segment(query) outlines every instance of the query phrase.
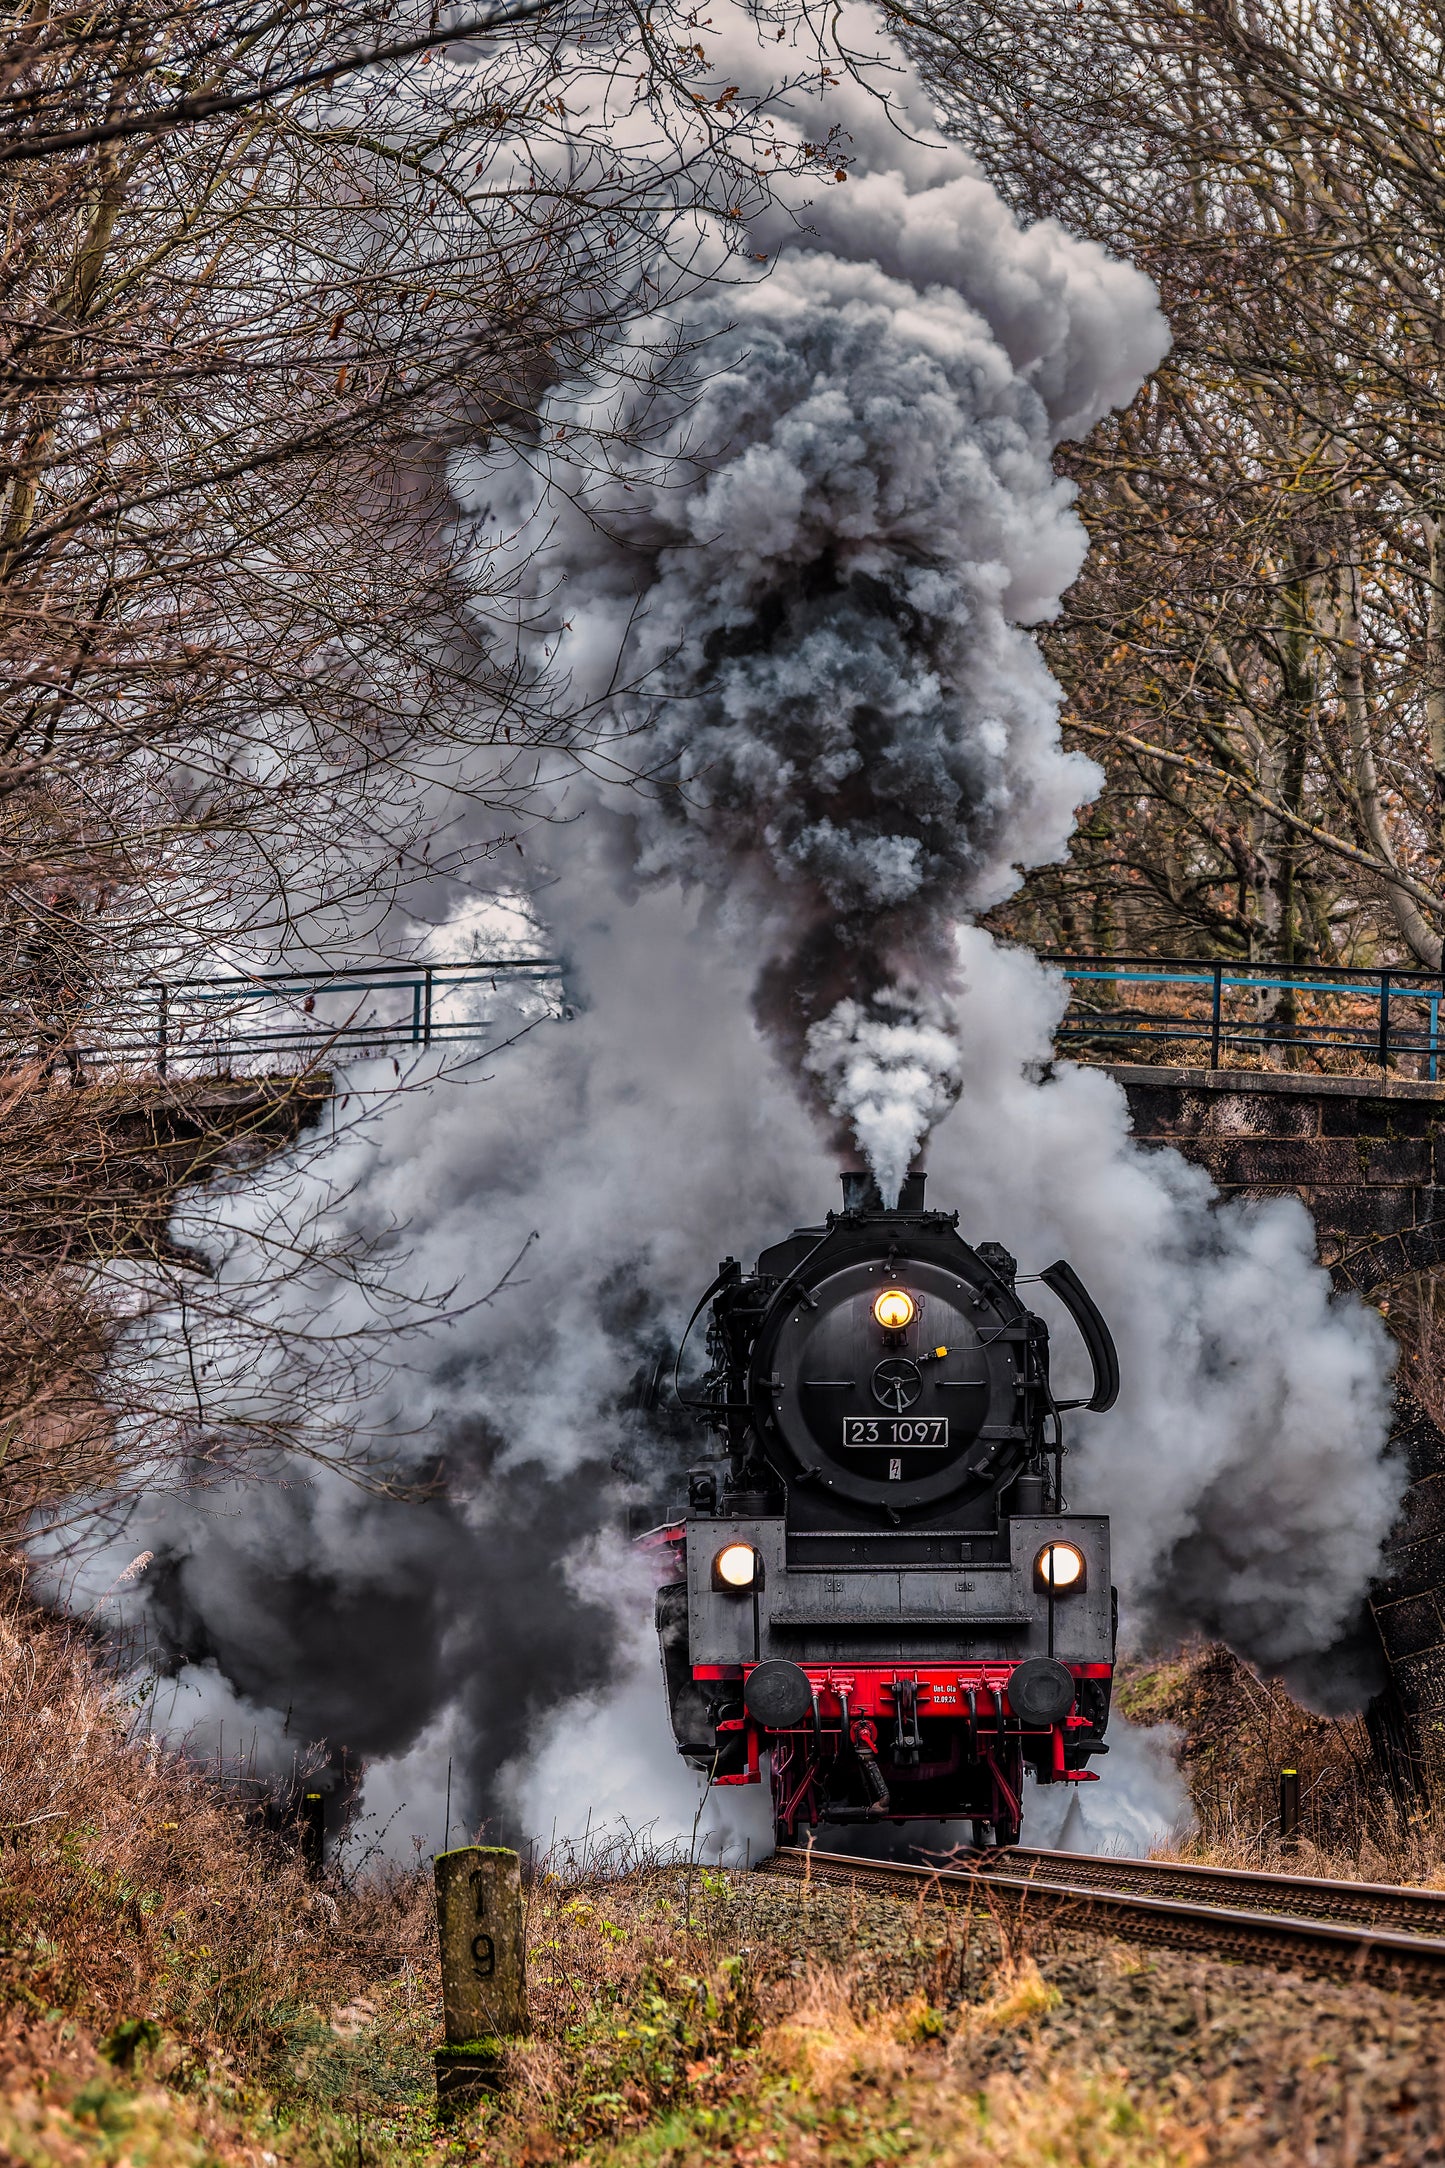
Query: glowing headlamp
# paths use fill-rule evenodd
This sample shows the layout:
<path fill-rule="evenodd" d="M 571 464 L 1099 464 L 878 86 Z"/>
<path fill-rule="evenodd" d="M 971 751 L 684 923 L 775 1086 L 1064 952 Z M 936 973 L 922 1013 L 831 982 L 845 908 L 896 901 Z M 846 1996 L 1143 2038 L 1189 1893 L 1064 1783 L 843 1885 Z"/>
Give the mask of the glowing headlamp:
<path fill-rule="evenodd" d="M 899 1288 L 889 1288 L 880 1292 L 871 1307 L 874 1320 L 885 1330 L 898 1331 L 907 1327 L 915 1318 L 917 1306 L 911 1295 Z"/>
<path fill-rule="evenodd" d="M 753 1546 L 744 1542 L 733 1542 L 724 1546 L 714 1559 L 712 1573 L 714 1587 L 739 1592 L 747 1591 L 758 1585 L 761 1579 L 760 1560 Z"/>
<path fill-rule="evenodd" d="M 1035 1584 L 1041 1590 L 1055 1594 L 1082 1592 L 1086 1588 L 1087 1574 L 1085 1556 L 1074 1544 L 1062 1540 L 1047 1543 L 1040 1551 L 1035 1562 Z"/>

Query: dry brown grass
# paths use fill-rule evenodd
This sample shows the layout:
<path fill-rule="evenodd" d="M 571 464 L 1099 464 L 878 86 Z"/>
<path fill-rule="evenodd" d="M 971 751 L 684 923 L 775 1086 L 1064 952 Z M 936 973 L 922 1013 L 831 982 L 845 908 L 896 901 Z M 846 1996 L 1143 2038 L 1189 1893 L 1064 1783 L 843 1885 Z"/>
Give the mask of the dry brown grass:
<path fill-rule="evenodd" d="M 334 2168 L 428 2168 L 553 2168 L 582 2158 L 605 2168 L 925 2168 L 1197 2168 L 1310 2160 L 1330 2168 L 1365 2157 L 1337 2144 L 1353 2081 L 1312 2032 L 1319 1991 L 1217 1966 L 1183 1976 L 1191 1964 L 1067 1938 L 926 1902 L 876 1904 L 854 1893 L 661 1865 L 636 1843 L 544 1865 L 527 1890 L 532 2036 L 511 2051 L 506 2096 L 439 2127 L 432 2112 L 429 2049 L 440 2033 L 429 1868 L 365 1890 L 308 1883 L 289 1845 L 255 1828 L 199 1775 L 127 1739 L 126 1722 L 84 1642 L 10 1602 L 0 1643 L 0 1784 L 14 1804 L 0 1867 L 7 1958 L 0 1962 L 0 2163 L 35 2168 Z M 1360 2049 L 1391 2116 L 1396 2062 L 1416 2071 L 1415 2045 L 1386 2031 Z M 1183 2033 L 1205 2060 L 1185 2070 Z M 1436 2099 L 1421 2077 L 1411 2099 Z"/>
<path fill-rule="evenodd" d="M 1333 1986 L 1184 1954 L 1140 1950 L 1054 1923 L 1035 1922 L 1009 1954 L 980 1914 L 968 1966 L 958 1969 L 958 1915 L 834 1890 L 807 1895 L 794 1883 L 790 1947 L 808 1954 L 799 1978 L 774 1978 L 763 1990 L 764 2023 L 756 2048 L 721 2106 L 701 2101 L 620 2134 L 604 2158 L 619 2168 L 702 2168 L 713 2162 L 786 2163 L 791 2168 L 876 2168 L 884 2162 L 1041 2168 L 1297 2168 L 1419 2168 L 1445 2159 L 1445 2065 L 1430 2007 L 1355 1987 Z M 500 2126 L 501 2152 L 472 2155 L 512 2163 Z"/>
<path fill-rule="evenodd" d="M 1199 1644 L 1163 1662 L 1124 1664 L 1119 1671 L 1118 1706 L 1134 1722 L 1171 1722 L 1180 1732 L 1179 1758 L 1197 1816 L 1197 1833 L 1169 1855 L 1256 1868 L 1278 1867 L 1301 1873 L 1445 1887 L 1445 1802 L 1426 1796 L 1401 1802 L 1387 1786 L 1375 1761 L 1365 1717 L 1328 1718 L 1302 1707 L 1277 1680 L 1264 1679 L 1221 1644 Z M 1301 1830 L 1294 1845 L 1282 1845 L 1279 1824 L 1279 1773 L 1286 1767 L 1300 1772 Z"/>
<path fill-rule="evenodd" d="M 731 1876 L 666 1866 L 648 1857 L 646 1845 L 627 1844 L 620 1849 L 545 1864 L 528 1889 L 528 1987 L 533 2033 L 510 2053 L 510 2099 L 492 2143 L 532 2164 L 564 2158 L 597 2139 L 643 2128 L 684 2103 L 694 2108 L 725 2101 L 749 2067 L 764 2020 L 760 1989 L 766 1954 L 747 1945 L 745 1897 Z"/>
<path fill-rule="evenodd" d="M 987 2063 L 1031 2044 L 1061 1998 L 1027 1948 L 1001 1955 L 987 1918 L 965 1929 L 955 1915 L 924 1903 L 897 1909 L 891 1937 L 870 1968 L 829 1953 L 809 1961 L 812 1917 L 806 1891 L 714 1873 L 694 1877 L 654 1864 L 616 1881 L 564 1882 L 544 1874 L 531 1895 L 533 2037 L 511 2054 L 508 2097 L 455 2141 L 468 2159 L 503 2168 L 539 2168 L 584 2156 L 624 2162 L 857 2163 L 906 2158 L 947 2159 L 967 2168 L 1048 2160 L 1067 2168 L 1184 2162 L 1186 2154 L 1156 2148 L 1153 2123 L 1129 2109 L 1113 2076 L 1072 2078 L 1047 2102 Z M 830 1891 L 821 1901 L 834 1928 L 847 1905 L 849 1939 L 874 1941 L 879 1927 L 871 1906 Z M 986 1983 L 980 1993 L 963 1992 L 963 1976 Z"/>
<path fill-rule="evenodd" d="M 12 1585 L 0 1625 L 0 2163 L 258 2163 L 266 2152 L 299 2168 L 352 2168 L 358 2144 L 367 2165 L 467 2157 L 469 2143 L 436 2126 L 431 2051 L 442 2036 L 431 1861 L 408 1871 L 310 1881 L 291 1839 L 262 1826 L 202 1772 L 135 1736 L 135 1711 L 83 1634 L 34 1611 Z M 748 2065 L 761 2023 L 752 1963 L 738 1952 L 738 1896 L 728 1877 L 663 1868 L 634 1843 L 544 1865 L 528 1890 L 532 2035 L 512 2052 L 507 2108 L 472 2129 L 494 2157 L 534 2163 L 650 2123 L 686 2100 L 726 2098 Z"/>
<path fill-rule="evenodd" d="M 1058 2007 L 1060 1995 L 1031 1957 L 1001 1965 L 995 1984 L 982 2001 L 945 2013 L 918 1993 L 880 2007 L 860 2000 L 857 1982 L 837 1969 L 822 1967 L 805 1978 L 791 2009 L 767 2035 L 761 2065 L 809 2106 L 784 2154 L 789 2161 L 837 2157 L 838 2122 L 858 2121 L 861 2101 L 875 2159 L 903 2150 L 952 2168 L 1032 2168 L 1177 2168 L 1205 2158 L 1198 2136 L 1186 2130 L 1165 2105 L 1140 2109 L 1124 2071 L 1032 2068 L 1027 2077 L 979 2068 L 979 2045 L 993 2049 L 1005 2033 L 1015 2054 L 1036 2051 L 1038 2023 Z"/>
<path fill-rule="evenodd" d="M 544 2168 L 585 2158 L 617 2168 L 876 2168 L 887 2161 L 969 2168 L 1174 2168 L 1292 2162 L 1302 2114 L 1321 2168 L 1354 2162 L 1340 2044 L 1315 2055 L 1315 1989 L 1254 1982 L 1248 2067 L 1234 2076 L 1243 1978 L 1156 1984 L 1157 1960 L 1087 1942 L 1086 1956 L 980 1909 L 965 1917 L 918 1901 L 888 1913 L 852 1895 L 663 1865 L 632 1842 L 546 1863 L 528 1888 L 532 2036 L 511 2051 L 506 2097 L 442 2128 L 433 2116 L 429 2051 L 440 2035 L 430 1867 L 358 1888 L 308 1881 L 291 1843 L 256 1826 L 203 1776 L 129 1736 L 131 1716 L 83 1636 L 33 1613 L 13 1589 L 0 1621 L 0 2164 L 37 2168 L 266 2168 L 353 2168 L 359 2142 L 364 2168 Z M 1314 1796 L 1341 1818 L 1349 1801 L 1325 1785 L 1341 1734 L 1259 1681 L 1245 1686 L 1221 1652 L 1200 1650 L 1125 1683 L 1136 1715 L 1169 1715 L 1185 1729 L 1186 1763 L 1215 1809 L 1209 1841 L 1257 1864 L 1269 1850 L 1248 1818 L 1266 1803 L 1279 1752 L 1316 1753 Z M 1416 1831 L 1416 1854 L 1300 1851 L 1307 1868 L 1433 1879 L 1439 1858 Z M 1416 2047 L 1378 2020 L 1359 2054 L 1391 2117 L 1395 2063 L 1415 2069 Z M 1412 2093 L 1412 2118 L 1445 2098 L 1445 2058 L 1438 2089 Z M 1199 2067 L 1180 2061 L 1197 2039 L 1210 2044 Z M 1354 2003 L 1330 2018 L 1345 2043 Z"/>
<path fill-rule="evenodd" d="M 132 1714 L 81 1634 L 38 1615 L 13 1592 L 0 1621 L 0 1910 L 4 1917 L 0 1988 L 11 2011 L 66 2017 L 101 2037 L 129 2019 L 151 2020 L 176 2039 L 181 2056 L 224 2060 L 237 2073 L 265 2072 L 286 2049 L 289 2028 L 300 2008 L 345 2003 L 381 1974 L 433 1963 L 429 1897 L 418 1877 L 375 1880 L 355 1892 L 310 1882 L 293 1845 L 260 1827 L 179 1759 L 129 1737 Z"/>

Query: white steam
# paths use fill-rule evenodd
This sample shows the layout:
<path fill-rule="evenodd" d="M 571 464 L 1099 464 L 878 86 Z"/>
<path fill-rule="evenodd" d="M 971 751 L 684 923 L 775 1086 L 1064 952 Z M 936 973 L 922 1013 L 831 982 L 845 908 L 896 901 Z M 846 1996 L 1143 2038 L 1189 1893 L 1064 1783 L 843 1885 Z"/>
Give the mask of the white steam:
<path fill-rule="evenodd" d="M 829 1111 L 845 1119 L 877 1180 L 885 1204 L 895 1206 L 903 1180 L 929 1133 L 950 1108 L 963 1085 L 963 1066 L 958 1045 L 945 1020 L 918 1013 L 926 1002 L 887 986 L 874 995 L 870 1010 L 847 998 L 807 1032 L 805 1068 L 821 1080 Z"/>
<path fill-rule="evenodd" d="M 1063 1254 L 1079 1269 L 1119 1338 L 1123 1386 L 1110 1414 L 1072 1418 L 1077 1450 L 1065 1460 L 1065 1485 L 1074 1507 L 1113 1514 L 1116 1571 L 1138 1626 L 1157 1636 L 1204 1630 L 1339 1707 L 1357 1697 L 1360 1681 L 1347 1656 L 1315 1660 L 1347 1638 L 1398 1504 L 1403 1472 L 1380 1456 L 1389 1428 L 1391 1342 L 1379 1316 L 1355 1298 L 1337 1299 L 1315 1257 L 1313 1224 L 1295 1198 L 1220 1205 L 1207 1175 L 1172 1151 L 1143 1151 L 1130 1139 L 1124 1093 L 1103 1071 L 1062 1063 L 1040 1084 L 1067 995 L 1060 977 L 1025 952 L 1002 949 L 977 928 L 961 929 L 958 938 L 963 1085 L 957 1106 L 934 1138 L 929 1186 L 975 1229 L 994 1229 L 1032 1270 Z M 1075 1341 L 1066 1323 L 1056 1333 L 1061 1358 Z"/>
<path fill-rule="evenodd" d="M 1030 1845 L 1083 1853 L 1102 1853 L 1145 1858 L 1157 1847 L 1181 1841 L 1194 1827 L 1193 1807 L 1175 1759 L 1179 1736 L 1171 1725 L 1135 1726 L 1115 1712 L 1109 1720 L 1109 1757 L 1093 1765 L 1099 1781 L 1090 1784 L 1038 1786 L 1029 1775 L 1025 1781 L 1025 1821 Z"/>

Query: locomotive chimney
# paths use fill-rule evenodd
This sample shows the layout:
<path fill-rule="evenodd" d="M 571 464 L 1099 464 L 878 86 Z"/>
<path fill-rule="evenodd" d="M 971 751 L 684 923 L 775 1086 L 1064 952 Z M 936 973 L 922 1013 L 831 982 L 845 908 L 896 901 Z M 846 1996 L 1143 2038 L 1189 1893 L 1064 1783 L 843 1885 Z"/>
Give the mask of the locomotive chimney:
<path fill-rule="evenodd" d="M 883 1209 L 881 1197 L 872 1174 L 865 1171 L 844 1171 L 841 1176 L 845 1213 L 879 1212 Z"/>

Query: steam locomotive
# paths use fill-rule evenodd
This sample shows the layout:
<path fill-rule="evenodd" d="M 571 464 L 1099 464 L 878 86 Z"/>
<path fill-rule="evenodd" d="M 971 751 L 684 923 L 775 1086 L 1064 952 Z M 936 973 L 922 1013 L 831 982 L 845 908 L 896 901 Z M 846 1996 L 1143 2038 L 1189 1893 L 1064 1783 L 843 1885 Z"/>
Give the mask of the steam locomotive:
<path fill-rule="evenodd" d="M 1061 1261 L 1038 1275 L 1069 1311 L 1092 1358 L 1093 1389 L 1086 1401 L 1057 1402 L 1050 1391 L 1048 1326 L 1018 1298 L 1015 1260 L 997 1243 L 966 1244 L 954 1213 L 925 1209 L 923 1175 L 909 1176 L 896 1208 L 885 1208 L 870 1176 L 844 1175 L 844 1209 L 766 1249 L 750 1274 L 729 1257 L 697 1305 L 687 1335 L 710 1305 L 706 1374 L 684 1403 L 718 1440 L 717 1455 L 690 1470 L 687 1505 L 643 1537 L 663 1568 L 655 1615 L 678 1752 L 719 1786 L 759 1784 L 766 1754 L 779 1842 L 794 1841 L 801 1824 L 954 1819 L 970 1821 L 975 1844 L 1018 1842 L 1026 1764 L 1042 1784 L 1093 1781 L 1109 1712 L 1117 1618 L 1106 1517 L 1068 1513 L 1062 1490 L 1062 1414 L 1068 1407 L 1110 1408 L 1118 1393 L 1118 1361 L 1108 1327 L 1074 1271 Z"/>

